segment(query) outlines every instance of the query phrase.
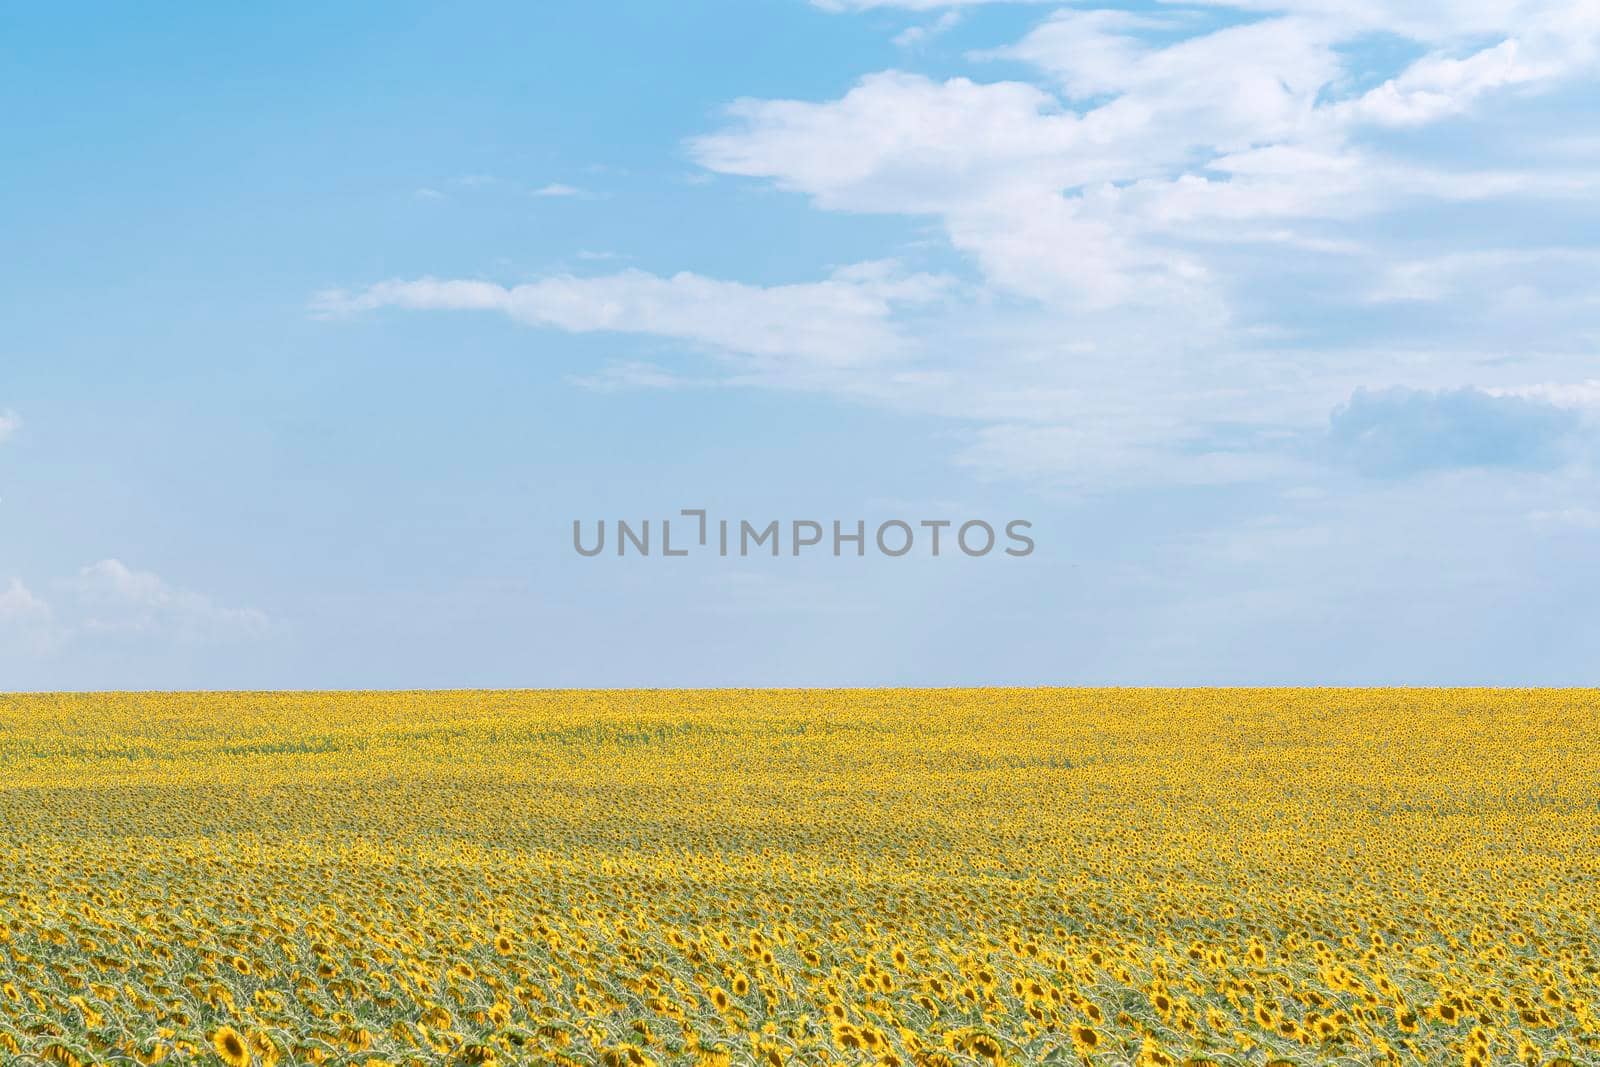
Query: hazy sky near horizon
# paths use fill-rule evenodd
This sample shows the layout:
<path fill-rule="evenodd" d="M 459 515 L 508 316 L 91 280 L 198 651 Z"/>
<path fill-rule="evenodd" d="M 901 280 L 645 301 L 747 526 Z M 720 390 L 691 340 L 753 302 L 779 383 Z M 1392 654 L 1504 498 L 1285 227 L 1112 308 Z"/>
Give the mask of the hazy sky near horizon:
<path fill-rule="evenodd" d="M 12 5 L 0 10 L 0 282 L 0 689 L 1177 683 L 1595 684 L 1600 632 L 1600 9 L 1590 0 L 1251 0 L 1123 5 L 882 0 L 214 6 Z M 660 519 L 697 506 L 733 520 L 1029 519 L 1037 548 L 1028 558 L 929 556 L 583 559 L 571 549 L 571 521 Z"/>

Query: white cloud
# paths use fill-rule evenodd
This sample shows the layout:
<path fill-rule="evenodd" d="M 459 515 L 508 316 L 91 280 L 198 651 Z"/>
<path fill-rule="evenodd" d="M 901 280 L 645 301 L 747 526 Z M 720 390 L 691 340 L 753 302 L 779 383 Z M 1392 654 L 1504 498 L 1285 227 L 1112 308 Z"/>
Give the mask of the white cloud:
<path fill-rule="evenodd" d="M 537 197 L 558 198 L 569 197 L 583 197 L 588 195 L 583 189 L 560 183 L 551 183 L 532 190 L 530 195 Z"/>
<path fill-rule="evenodd" d="M 0 411 L 0 443 L 4 442 L 14 435 L 20 428 L 22 424 L 20 418 L 10 411 Z"/>
<path fill-rule="evenodd" d="M 12 576 L 0 589 L 0 653 L 21 652 L 31 656 L 44 654 L 57 646 L 63 636 L 50 604 L 38 596 L 18 578 Z"/>
<path fill-rule="evenodd" d="M 74 577 L 53 583 L 60 594 L 47 601 L 16 576 L 0 584 L 0 657 L 9 652 L 42 657 L 69 647 L 82 648 L 108 641 L 140 641 L 184 645 L 206 644 L 263 639 L 282 631 L 282 626 L 257 609 L 222 606 L 205 594 L 175 587 L 153 573 L 136 570 L 113 558 L 82 567 Z"/>
<path fill-rule="evenodd" d="M 1600 379 L 1590 379 L 1581 382 L 1571 383 L 1545 383 L 1517 386 L 1487 388 L 1486 392 L 1496 396 L 1514 397 L 1542 401 L 1555 407 L 1600 412 Z"/>
<path fill-rule="evenodd" d="M 1339 109 L 1342 117 L 1394 126 L 1420 125 L 1462 112 L 1479 96 L 1492 91 L 1560 76 L 1568 66 L 1558 56 L 1531 56 L 1529 47 L 1515 39 L 1509 39 L 1460 59 L 1435 54 L 1418 61 L 1398 77 L 1392 79 Z"/>
<path fill-rule="evenodd" d="M 1162 44 L 1147 34 L 1187 29 L 1181 16 L 1139 16 L 1108 10 L 1058 12 L 1015 46 L 990 55 L 1024 61 L 1051 75 L 1070 100 L 1103 101 L 1082 111 L 1083 137 L 1119 144 L 1129 153 L 1123 165 L 1168 167 L 1198 149 L 1214 154 L 1301 137 L 1306 132 L 1320 92 L 1340 73 L 1340 62 L 1332 47 L 1339 37 L 1336 28 L 1320 20 L 1287 16 L 1236 25 Z"/>
<path fill-rule="evenodd" d="M 1116 191 L 1096 187 L 1083 196 L 1063 196 L 1064 189 L 1108 183 L 1128 173 L 1128 162 L 1092 143 L 1084 122 L 1039 87 L 1014 82 L 981 84 L 960 77 L 939 83 L 917 75 L 891 72 L 869 76 L 837 102 L 743 101 L 729 109 L 738 126 L 693 141 L 691 148 L 702 164 L 721 172 L 773 179 L 780 187 L 812 195 L 819 207 L 835 210 L 940 216 L 952 245 L 975 258 L 991 282 L 1039 300 L 1072 298 L 1095 306 L 1133 299 L 1144 304 L 1183 298 L 1204 273 L 1188 256 L 1141 246 L 1116 222 Z"/>
<path fill-rule="evenodd" d="M 930 23 L 908 27 L 894 37 L 893 43 L 902 48 L 915 48 L 924 45 L 934 38 L 946 33 L 960 23 L 962 16 L 961 11 L 953 9 L 945 12 Z"/>
<path fill-rule="evenodd" d="M 83 567 L 69 586 L 76 595 L 83 616 L 74 626 L 84 633 L 126 634 L 165 637 L 188 643 L 201 643 L 267 636 L 275 628 L 271 620 L 257 609 L 219 606 L 207 595 L 174 587 L 153 573 L 133 570 L 117 559 L 108 559 Z"/>
<path fill-rule="evenodd" d="M 1049 0 L 812 0 L 813 6 L 832 12 L 855 12 L 882 9 L 898 9 L 912 11 L 931 11 L 943 8 L 955 8 L 995 3 L 1043 3 Z"/>
<path fill-rule="evenodd" d="M 686 272 L 666 278 L 635 270 L 594 277 L 557 276 L 510 287 L 479 281 L 425 279 L 384 282 L 356 292 L 327 291 L 314 298 L 313 307 L 323 315 L 362 312 L 385 307 L 497 311 L 528 324 L 579 333 L 598 332 L 649 334 L 702 346 L 721 353 L 742 356 L 773 369 L 835 368 L 890 361 L 906 353 L 907 341 L 891 322 L 895 307 L 925 303 L 946 290 L 947 282 L 927 274 L 907 274 L 887 263 L 867 263 L 839 269 L 823 282 L 764 287 L 712 279 Z"/>
<path fill-rule="evenodd" d="M 1454 24 L 1441 9 L 1430 19 L 1389 15 L 1374 7 L 1286 3 L 1286 13 L 1205 31 L 1190 13 L 1133 14 L 1116 10 L 1062 10 L 1013 45 L 983 55 L 1027 63 L 1054 81 L 1061 96 L 1023 82 L 936 81 L 903 71 L 872 74 L 834 101 L 742 100 L 729 107 L 730 126 L 690 142 L 697 160 L 713 171 L 759 178 L 810 196 L 823 209 L 936 216 L 955 247 L 971 255 L 993 284 L 1038 299 L 1160 303 L 1218 280 L 1198 250 L 1181 248 L 1211 225 L 1270 219 L 1344 219 L 1383 211 L 1413 197 L 1499 196 L 1541 183 L 1538 173 L 1452 172 L 1377 152 L 1356 138 L 1364 125 L 1418 124 L 1462 113 L 1481 98 L 1502 90 L 1543 91 L 1592 67 L 1600 27 L 1582 4 L 1486 7 L 1471 13 L 1467 23 L 1505 39 L 1463 56 L 1432 50 L 1374 89 L 1353 93 L 1352 49 L 1365 34 L 1410 32 L 1421 46 L 1456 41 Z"/>
<path fill-rule="evenodd" d="M 50 611 L 48 604 L 36 596 L 18 578 L 12 577 L 4 588 L 0 590 L 0 622 L 14 622 L 38 618 L 49 615 Z"/>
<path fill-rule="evenodd" d="M 1577 35 L 1594 31 L 1598 20 L 1593 7 L 1578 0 L 1387 0 L 1202 0 L 1203 7 L 1257 14 L 1282 13 L 1330 20 L 1342 26 L 1348 34 L 1387 33 L 1436 45 L 1467 42 L 1489 35 L 1518 31 L 1529 34 L 1555 32 Z"/>
<path fill-rule="evenodd" d="M 974 194 L 1014 185 L 1056 190 L 1098 175 L 1110 177 L 1116 168 L 1071 156 L 1079 136 L 1079 120 L 1041 88 L 1017 82 L 982 84 L 960 77 L 938 83 L 920 75 L 891 71 L 866 76 L 840 99 L 830 102 L 740 100 L 727 109 L 734 126 L 690 141 L 691 151 L 702 165 L 722 173 L 769 178 L 784 189 L 807 193 L 824 209 L 867 212 L 933 214 L 949 211 Z"/>

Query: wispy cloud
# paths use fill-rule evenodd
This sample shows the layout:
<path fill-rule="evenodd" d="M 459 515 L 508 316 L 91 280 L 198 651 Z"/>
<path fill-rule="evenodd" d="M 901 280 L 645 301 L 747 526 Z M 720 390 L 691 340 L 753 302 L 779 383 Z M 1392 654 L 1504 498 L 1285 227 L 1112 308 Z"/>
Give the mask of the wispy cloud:
<path fill-rule="evenodd" d="M 11 411 L 0 411 L 0 443 L 3 443 L 14 435 L 22 426 L 21 418 Z"/>
<path fill-rule="evenodd" d="M 869 263 L 841 269 L 822 282 L 764 287 L 713 279 L 685 272 L 667 278 L 635 270 L 592 277 L 558 276 L 509 287 L 482 281 L 425 279 L 388 281 L 357 291 L 330 290 L 315 296 L 312 310 L 325 315 L 360 313 L 388 307 L 418 310 L 498 311 L 526 324 L 578 333 L 601 332 L 648 334 L 678 340 L 780 369 L 797 362 L 811 367 L 838 367 L 889 361 L 905 353 L 907 342 L 891 323 L 895 306 L 925 303 L 940 294 L 948 283 L 934 276 L 901 272 L 891 263 Z"/>

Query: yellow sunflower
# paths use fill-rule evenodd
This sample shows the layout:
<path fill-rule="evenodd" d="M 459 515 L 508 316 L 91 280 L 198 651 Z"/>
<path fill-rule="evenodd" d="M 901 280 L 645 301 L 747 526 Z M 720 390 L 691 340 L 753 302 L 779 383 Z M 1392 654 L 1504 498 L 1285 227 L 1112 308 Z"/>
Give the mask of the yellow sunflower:
<path fill-rule="evenodd" d="M 249 1067 L 251 1056 L 244 1037 L 231 1027 L 223 1026 L 212 1035 L 211 1044 L 219 1058 L 229 1067 Z"/>

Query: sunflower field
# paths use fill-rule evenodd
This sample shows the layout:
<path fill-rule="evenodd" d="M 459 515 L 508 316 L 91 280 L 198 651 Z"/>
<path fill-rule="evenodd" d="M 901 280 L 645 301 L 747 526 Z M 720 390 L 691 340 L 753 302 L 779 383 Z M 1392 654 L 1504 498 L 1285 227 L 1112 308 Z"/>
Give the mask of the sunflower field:
<path fill-rule="evenodd" d="M 1600 1064 L 1600 692 L 1525 690 L 1030 690 L 1025 689 L 144 694 L 0 696 L 0 1062 L 7 1064 L 505 1064 L 622 1065 L 1373 1064 Z"/>

